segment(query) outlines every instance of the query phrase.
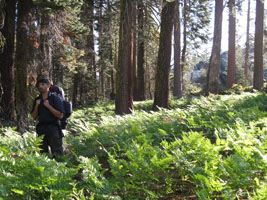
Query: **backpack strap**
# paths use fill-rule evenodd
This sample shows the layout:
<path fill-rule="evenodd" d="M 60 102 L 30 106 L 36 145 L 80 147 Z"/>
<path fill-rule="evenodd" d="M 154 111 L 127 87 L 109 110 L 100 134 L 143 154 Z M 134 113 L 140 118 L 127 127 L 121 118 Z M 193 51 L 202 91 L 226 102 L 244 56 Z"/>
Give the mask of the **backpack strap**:
<path fill-rule="evenodd" d="M 55 105 L 55 96 L 52 92 L 51 94 L 53 105 Z"/>

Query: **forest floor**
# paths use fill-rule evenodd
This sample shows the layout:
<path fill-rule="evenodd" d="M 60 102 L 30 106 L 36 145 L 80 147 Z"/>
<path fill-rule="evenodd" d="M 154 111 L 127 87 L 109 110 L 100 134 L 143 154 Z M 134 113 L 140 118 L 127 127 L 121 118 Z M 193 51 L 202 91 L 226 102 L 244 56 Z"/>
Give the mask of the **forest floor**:
<path fill-rule="evenodd" d="M 22 137 L 13 127 L 1 125 L 0 133 L 2 138 L 0 142 L 0 199 L 128 199 L 250 199 L 267 199 L 267 102 L 267 96 L 263 93 L 243 93 L 239 95 L 211 95 L 207 97 L 188 97 L 171 101 L 171 110 L 161 109 L 156 112 L 151 110 L 153 101 L 135 102 L 135 111 L 133 115 L 118 116 L 114 114 L 114 104 L 108 103 L 102 103 L 76 110 L 70 118 L 67 132 L 64 141 L 65 156 L 58 162 L 47 155 L 40 155 L 38 145 L 40 141 L 33 132 L 25 133 Z"/>

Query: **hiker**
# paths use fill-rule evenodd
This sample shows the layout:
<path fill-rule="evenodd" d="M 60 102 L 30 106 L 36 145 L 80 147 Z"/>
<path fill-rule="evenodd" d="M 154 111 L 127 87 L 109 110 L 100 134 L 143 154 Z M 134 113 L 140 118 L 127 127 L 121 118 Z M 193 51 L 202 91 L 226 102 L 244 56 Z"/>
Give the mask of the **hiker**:
<path fill-rule="evenodd" d="M 51 85 L 51 87 L 49 89 L 50 92 L 54 95 L 58 96 L 63 102 L 64 111 L 65 111 L 64 115 L 62 119 L 60 119 L 60 125 L 62 130 L 65 130 L 67 128 L 68 120 L 68 119 L 72 113 L 72 106 L 71 102 L 65 100 L 64 95 L 64 90 L 60 87 L 56 85 Z M 64 137 L 64 134 L 63 135 Z"/>
<path fill-rule="evenodd" d="M 51 150 L 51 153 L 55 156 L 63 156 L 62 137 L 62 132 L 60 124 L 60 119 L 62 119 L 64 114 L 64 108 L 62 100 L 56 95 L 52 94 L 49 90 L 51 84 L 49 79 L 43 78 L 38 81 L 38 87 L 40 94 L 34 101 L 31 113 L 31 115 L 34 119 L 38 119 L 40 121 L 37 125 L 36 129 L 38 136 L 44 135 L 41 146 L 41 154 L 45 152 L 49 153 L 49 146 Z"/>

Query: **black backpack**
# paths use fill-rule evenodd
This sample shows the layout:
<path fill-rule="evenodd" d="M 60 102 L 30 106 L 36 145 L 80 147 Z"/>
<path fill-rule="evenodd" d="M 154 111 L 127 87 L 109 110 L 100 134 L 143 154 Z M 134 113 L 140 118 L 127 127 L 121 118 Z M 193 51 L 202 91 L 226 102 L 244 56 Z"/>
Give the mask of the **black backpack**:
<path fill-rule="evenodd" d="M 66 127 L 68 123 L 68 118 L 71 116 L 72 112 L 72 106 L 71 102 L 65 100 L 64 97 L 64 92 L 62 88 L 58 86 L 54 85 L 52 86 L 51 86 L 49 90 L 50 90 L 50 91 L 53 95 L 57 95 L 63 102 L 63 106 L 65 111 L 63 118 L 60 120 L 60 124 L 62 129 L 66 129 Z"/>

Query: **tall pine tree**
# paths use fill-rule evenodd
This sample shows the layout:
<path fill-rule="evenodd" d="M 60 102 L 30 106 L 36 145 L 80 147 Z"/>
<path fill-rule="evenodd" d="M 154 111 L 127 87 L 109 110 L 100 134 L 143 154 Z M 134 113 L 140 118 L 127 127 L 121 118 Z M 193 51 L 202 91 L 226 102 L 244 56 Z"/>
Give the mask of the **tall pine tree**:
<path fill-rule="evenodd" d="M 216 0 L 215 7 L 215 13 L 214 28 L 214 32 L 212 52 L 211 54 L 209 66 L 207 78 L 207 94 L 212 93 L 218 94 L 219 75 L 220 65 L 221 60 L 220 56 L 221 50 L 222 27 L 223 7 L 223 0 Z"/>
<path fill-rule="evenodd" d="M 2 84 L 3 91 L 3 95 L 1 99 L 0 97 L 0 116 L 6 120 L 13 120 L 14 118 L 14 55 L 15 51 L 14 47 L 15 27 L 15 16 L 16 0 L 11 0 L 7 2 L 6 3 L 5 12 L 6 14 L 4 24 L 7 24 L 3 27 L 2 31 L 4 38 L 5 36 L 5 41 L 4 50 L 2 54 L 0 54 L 0 88 Z"/>
<path fill-rule="evenodd" d="M 158 57 L 157 69 L 156 76 L 155 91 L 153 108 L 157 110 L 157 107 L 169 108 L 169 99 L 170 81 L 169 77 L 170 73 L 170 66 L 171 52 L 172 36 L 174 16 L 175 4 L 175 2 L 169 2 L 163 1 L 163 7 L 161 15 L 161 26 L 160 39 Z"/>
<path fill-rule="evenodd" d="M 264 0 L 256 0 L 256 12 L 255 31 L 255 38 L 254 57 L 254 68 L 253 85 L 255 89 L 259 90 L 262 88 L 263 84 L 263 75 L 264 77 L 263 68 L 263 40 L 264 20 Z"/>
<path fill-rule="evenodd" d="M 131 75 L 132 70 L 131 68 L 133 60 L 132 51 L 132 44 L 133 40 L 132 35 L 132 0 L 120 0 L 120 27 L 119 40 L 118 63 L 116 81 L 116 93 L 115 108 L 116 114 L 127 114 L 132 112 L 133 108 L 132 82 L 132 73 Z"/>
<path fill-rule="evenodd" d="M 28 26 L 27 26 L 30 16 L 30 11 L 33 5 L 31 0 L 26 0 L 22 1 L 19 1 L 18 4 L 17 28 L 16 43 L 16 56 L 15 63 L 16 67 L 15 80 L 15 92 L 16 90 L 15 96 L 16 100 L 17 128 L 19 132 L 25 132 L 28 128 L 28 111 L 27 109 L 29 105 L 28 98 L 27 74 L 27 68 L 28 62 L 27 57 L 27 53 L 25 53 L 25 49 L 29 45 L 29 41 Z"/>
<path fill-rule="evenodd" d="M 229 3 L 229 32 L 228 49 L 229 47 L 228 54 L 228 58 L 227 77 L 227 88 L 231 88 L 235 82 L 236 61 L 236 59 L 235 42 L 236 36 L 235 38 L 236 32 L 236 9 L 235 0 L 229 0 L 228 5 Z"/>

